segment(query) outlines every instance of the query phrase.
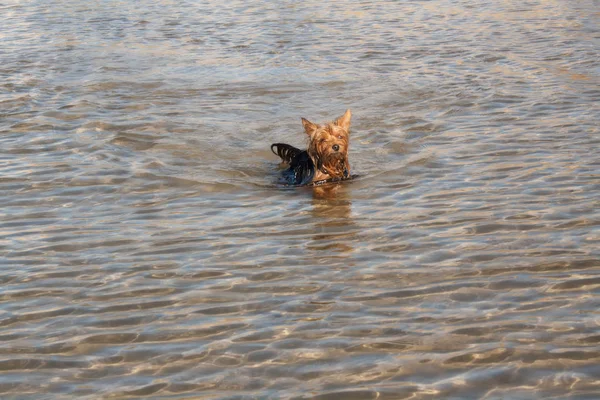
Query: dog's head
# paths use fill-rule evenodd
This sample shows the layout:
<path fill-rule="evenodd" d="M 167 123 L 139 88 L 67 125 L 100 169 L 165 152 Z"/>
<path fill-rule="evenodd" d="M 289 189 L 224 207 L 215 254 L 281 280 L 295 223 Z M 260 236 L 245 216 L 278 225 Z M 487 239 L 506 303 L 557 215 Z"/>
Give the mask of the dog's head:
<path fill-rule="evenodd" d="M 340 117 L 330 123 L 319 125 L 313 123 L 303 118 L 302 123 L 305 131 L 309 137 L 310 142 L 308 148 L 309 155 L 313 160 L 317 169 L 323 173 L 333 178 L 346 178 L 350 176 L 350 166 L 348 160 L 349 133 L 351 114 L 349 109 Z"/>

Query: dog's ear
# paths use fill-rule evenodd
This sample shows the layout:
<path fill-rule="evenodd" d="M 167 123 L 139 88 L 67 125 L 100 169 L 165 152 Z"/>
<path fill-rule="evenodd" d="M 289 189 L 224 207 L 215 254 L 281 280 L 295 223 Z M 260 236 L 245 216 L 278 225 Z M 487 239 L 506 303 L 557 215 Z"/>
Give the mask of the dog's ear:
<path fill-rule="evenodd" d="M 347 131 L 349 130 L 351 117 L 352 115 L 350 109 L 347 109 L 345 113 L 340 117 L 335 120 L 334 124 L 342 128 Z"/>
<path fill-rule="evenodd" d="M 306 133 L 310 136 L 318 129 L 318 126 L 315 124 L 309 121 L 304 118 L 301 118 L 304 129 Z"/>

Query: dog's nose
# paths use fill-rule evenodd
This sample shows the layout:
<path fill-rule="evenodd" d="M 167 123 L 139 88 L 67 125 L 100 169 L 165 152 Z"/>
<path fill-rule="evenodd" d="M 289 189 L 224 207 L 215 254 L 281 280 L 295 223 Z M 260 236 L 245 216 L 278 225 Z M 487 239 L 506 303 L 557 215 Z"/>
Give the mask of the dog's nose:
<path fill-rule="evenodd" d="M 339 145 L 335 144 L 332 146 L 332 149 L 335 151 L 339 151 Z"/>

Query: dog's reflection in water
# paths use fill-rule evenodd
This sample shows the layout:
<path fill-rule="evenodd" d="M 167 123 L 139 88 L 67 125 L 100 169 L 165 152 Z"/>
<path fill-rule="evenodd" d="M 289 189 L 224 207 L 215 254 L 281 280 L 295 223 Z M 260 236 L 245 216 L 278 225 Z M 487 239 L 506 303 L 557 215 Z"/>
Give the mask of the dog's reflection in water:
<path fill-rule="evenodd" d="M 334 184 L 325 186 L 313 188 L 313 192 L 312 209 L 310 213 L 314 218 L 315 233 L 312 238 L 312 242 L 307 245 L 308 249 L 321 250 L 327 250 L 337 252 L 349 252 L 354 249 L 350 244 L 358 234 L 359 228 L 352 217 L 352 205 L 347 188 L 342 184 Z"/>

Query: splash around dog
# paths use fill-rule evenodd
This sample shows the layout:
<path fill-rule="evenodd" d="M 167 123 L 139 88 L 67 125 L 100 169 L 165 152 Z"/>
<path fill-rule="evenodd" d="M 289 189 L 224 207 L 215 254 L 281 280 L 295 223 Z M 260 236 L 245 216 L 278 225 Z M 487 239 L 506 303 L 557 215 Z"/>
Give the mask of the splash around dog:
<path fill-rule="evenodd" d="M 271 145 L 271 150 L 281 158 L 282 162 L 290 166 L 283 173 L 283 177 L 287 185 L 294 186 L 319 186 L 351 179 L 355 177 L 350 172 L 350 165 L 348 159 L 350 119 L 352 115 L 349 108 L 344 114 L 332 122 L 319 125 L 309 121 L 305 118 L 301 118 L 304 130 L 310 140 L 306 151 L 284 143 L 275 143 Z"/>

